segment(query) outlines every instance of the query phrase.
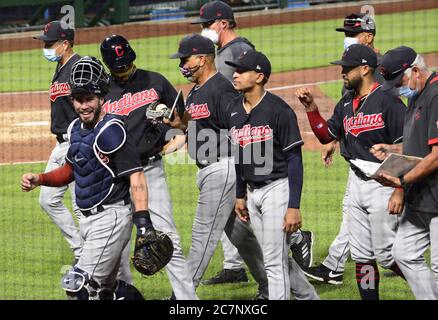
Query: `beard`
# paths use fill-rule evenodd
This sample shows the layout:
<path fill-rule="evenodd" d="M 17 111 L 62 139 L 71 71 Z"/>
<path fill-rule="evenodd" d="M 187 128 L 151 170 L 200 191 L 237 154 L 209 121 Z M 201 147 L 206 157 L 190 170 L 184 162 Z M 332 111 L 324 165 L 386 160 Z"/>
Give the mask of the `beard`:
<path fill-rule="evenodd" d="M 84 125 L 85 127 L 89 128 L 93 128 L 99 120 L 102 109 L 102 105 L 99 100 L 99 103 L 95 110 L 90 114 L 86 116 L 84 116 L 80 114 L 81 121 Z"/>
<path fill-rule="evenodd" d="M 362 79 L 361 77 L 358 77 L 350 79 L 344 78 L 344 85 L 347 90 L 354 90 L 358 89 L 361 85 L 363 80 Z"/>

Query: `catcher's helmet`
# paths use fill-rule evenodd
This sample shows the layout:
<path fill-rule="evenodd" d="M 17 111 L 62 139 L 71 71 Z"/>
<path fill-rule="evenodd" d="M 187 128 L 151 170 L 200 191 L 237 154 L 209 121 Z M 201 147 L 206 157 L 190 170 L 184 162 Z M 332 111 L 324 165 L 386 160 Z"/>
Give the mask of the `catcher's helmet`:
<path fill-rule="evenodd" d="M 85 56 L 73 64 L 70 79 L 71 96 L 80 93 L 91 93 L 101 97 L 105 96 L 109 92 L 110 84 L 109 76 L 105 71 L 104 67 L 100 61 L 96 58 L 91 56 Z"/>
<path fill-rule="evenodd" d="M 128 41 L 123 37 L 119 35 L 113 35 L 104 39 L 100 47 L 101 54 L 103 61 L 108 67 L 110 69 L 114 71 L 126 69 L 136 58 L 135 51 L 131 47 Z"/>

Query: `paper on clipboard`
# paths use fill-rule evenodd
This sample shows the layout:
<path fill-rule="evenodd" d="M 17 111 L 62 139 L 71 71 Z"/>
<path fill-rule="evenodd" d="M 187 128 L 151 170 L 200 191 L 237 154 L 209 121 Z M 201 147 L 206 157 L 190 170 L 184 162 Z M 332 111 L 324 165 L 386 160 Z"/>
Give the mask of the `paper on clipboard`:
<path fill-rule="evenodd" d="M 403 154 L 390 153 L 388 157 L 381 163 L 376 163 L 368 161 L 360 160 L 361 159 L 350 160 L 351 163 L 363 172 L 366 176 L 374 179 L 378 178 L 380 173 L 384 173 L 396 177 L 406 174 L 408 172 L 418 164 L 423 158 L 418 157 L 402 155 Z"/>

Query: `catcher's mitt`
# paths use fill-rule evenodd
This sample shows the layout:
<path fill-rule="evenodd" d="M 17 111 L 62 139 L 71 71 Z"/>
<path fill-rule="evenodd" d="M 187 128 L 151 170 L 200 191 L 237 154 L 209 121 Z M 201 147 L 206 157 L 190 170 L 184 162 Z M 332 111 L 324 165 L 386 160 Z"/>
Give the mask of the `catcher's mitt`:
<path fill-rule="evenodd" d="M 132 259 L 133 264 L 137 271 L 145 275 L 152 275 L 160 270 L 171 260 L 174 248 L 173 243 L 169 236 L 166 234 L 152 229 L 147 231 L 144 235 L 137 235 L 135 246 L 134 255 Z"/>

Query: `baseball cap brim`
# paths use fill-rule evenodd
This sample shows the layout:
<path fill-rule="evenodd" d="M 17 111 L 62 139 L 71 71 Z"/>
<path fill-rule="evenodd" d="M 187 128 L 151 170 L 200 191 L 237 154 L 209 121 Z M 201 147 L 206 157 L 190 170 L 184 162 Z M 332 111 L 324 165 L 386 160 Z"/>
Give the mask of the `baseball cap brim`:
<path fill-rule="evenodd" d="M 179 52 L 178 52 L 176 53 L 175 53 L 171 55 L 170 54 L 170 59 L 176 59 L 189 57 L 190 55 Z"/>
<path fill-rule="evenodd" d="M 191 22 L 189 23 L 194 24 L 200 24 L 210 22 L 210 21 L 214 21 L 214 19 L 208 19 L 202 18 L 198 18 L 198 19 Z"/>
<path fill-rule="evenodd" d="M 394 78 L 395 79 L 387 80 L 385 78 L 385 80 L 382 86 L 382 90 L 385 91 L 390 90 L 400 83 L 403 77 L 404 73 L 405 72 L 399 72 L 401 73 Z"/>
<path fill-rule="evenodd" d="M 336 61 L 330 62 L 330 64 L 343 66 L 344 67 L 355 67 L 360 65 L 361 64 L 350 63 L 342 60 L 338 60 Z"/>
<path fill-rule="evenodd" d="M 49 37 L 46 35 L 41 35 L 39 36 L 34 36 L 33 39 L 39 40 L 47 42 L 58 41 L 59 39 Z"/>
<path fill-rule="evenodd" d="M 232 67 L 241 69 L 249 71 L 254 71 L 259 72 L 261 71 L 257 71 L 250 67 L 246 66 L 242 64 L 237 63 L 232 61 L 225 61 L 225 65 L 226 64 Z"/>
<path fill-rule="evenodd" d="M 355 28 L 349 28 L 343 27 L 341 28 L 336 28 L 336 31 L 339 32 L 343 32 L 356 33 L 360 33 L 365 32 L 364 30 Z"/>

